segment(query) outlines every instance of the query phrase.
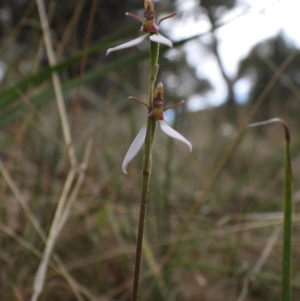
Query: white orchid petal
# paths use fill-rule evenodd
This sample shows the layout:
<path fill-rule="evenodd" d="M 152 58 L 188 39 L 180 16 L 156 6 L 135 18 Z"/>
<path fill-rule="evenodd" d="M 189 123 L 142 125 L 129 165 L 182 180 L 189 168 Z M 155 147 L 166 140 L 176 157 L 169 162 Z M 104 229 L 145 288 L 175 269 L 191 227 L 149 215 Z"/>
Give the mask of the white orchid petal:
<path fill-rule="evenodd" d="M 106 55 L 108 55 L 112 52 L 123 49 L 127 48 L 132 47 L 139 44 L 140 43 L 149 36 L 149 33 L 138 38 L 128 42 L 120 45 L 113 48 L 109 48 L 106 53 Z"/>
<path fill-rule="evenodd" d="M 132 159 L 134 158 L 141 148 L 145 140 L 146 132 L 147 128 L 146 123 L 139 132 L 135 138 L 127 152 L 123 162 L 122 165 L 122 169 L 125 174 L 127 174 L 127 166 Z"/>
<path fill-rule="evenodd" d="M 191 153 L 192 149 L 192 144 L 184 137 L 172 128 L 166 123 L 162 121 L 159 121 L 161 129 L 165 133 L 169 136 L 178 140 L 179 140 L 184 143 L 189 147 Z"/>
<path fill-rule="evenodd" d="M 172 41 L 171 41 L 165 37 L 160 34 L 154 34 L 150 36 L 150 40 L 157 43 L 166 45 L 170 47 L 173 47 L 173 45 Z"/>

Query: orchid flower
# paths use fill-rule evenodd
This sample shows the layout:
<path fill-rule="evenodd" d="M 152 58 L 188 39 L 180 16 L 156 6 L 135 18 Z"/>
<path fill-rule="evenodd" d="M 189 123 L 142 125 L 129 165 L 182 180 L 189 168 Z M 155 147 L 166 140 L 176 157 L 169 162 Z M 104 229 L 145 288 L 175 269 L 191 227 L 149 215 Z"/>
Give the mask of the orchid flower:
<path fill-rule="evenodd" d="M 191 152 L 192 150 L 192 144 L 184 137 L 179 133 L 172 128 L 165 122 L 163 121 L 165 118 L 163 112 L 169 109 L 177 107 L 182 105 L 185 101 L 182 100 L 174 105 L 163 108 L 164 100 L 163 96 L 164 90 L 163 84 L 160 82 L 156 85 L 153 102 L 153 109 L 148 114 L 148 118 L 156 120 L 160 125 L 161 130 L 166 134 L 171 137 L 180 141 L 186 144 Z M 126 154 L 122 165 L 122 169 L 125 174 L 127 174 L 127 167 L 129 163 L 136 155 L 139 151 L 143 145 L 146 137 L 147 124 L 146 122 L 139 132 L 129 148 Z M 129 99 L 132 99 L 142 104 L 147 107 L 149 112 L 149 106 L 142 101 L 130 95 Z"/>
<path fill-rule="evenodd" d="M 141 22 L 142 24 L 141 31 L 148 33 L 138 38 L 128 42 L 107 50 L 106 55 L 110 54 L 110 53 L 118 50 L 127 48 L 132 47 L 137 45 L 147 38 L 148 38 L 153 42 L 166 45 L 172 47 L 173 45 L 171 41 L 159 33 L 159 24 L 166 19 L 174 17 L 177 13 L 175 12 L 159 20 L 159 21 L 156 25 L 155 18 L 154 4 L 152 0 L 145 0 L 144 3 L 145 12 L 144 13 L 144 19 L 137 16 L 133 14 L 126 12 L 125 16 L 126 15 L 132 18 Z"/>

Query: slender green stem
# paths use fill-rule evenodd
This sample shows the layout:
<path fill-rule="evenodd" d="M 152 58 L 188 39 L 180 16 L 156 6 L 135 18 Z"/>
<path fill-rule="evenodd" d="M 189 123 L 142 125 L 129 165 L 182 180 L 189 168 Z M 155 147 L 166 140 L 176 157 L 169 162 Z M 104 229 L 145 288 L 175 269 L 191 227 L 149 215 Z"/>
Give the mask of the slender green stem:
<path fill-rule="evenodd" d="M 139 287 L 140 271 L 142 256 L 142 251 L 144 231 L 145 226 L 146 214 L 146 209 L 148 200 L 150 179 L 152 167 L 152 155 L 153 145 L 156 127 L 156 120 L 152 119 L 148 119 L 146 136 L 145 140 L 144 151 L 144 156 L 142 174 L 142 184 L 141 203 L 139 221 L 138 233 L 136 249 L 135 267 L 134 274 L 132 301 L 137 301 L 138 299 Z M 149 105 L 149 110 L 152 110 L 153 106 L 153 101 L 154 85 L 158 69 L 159 44 L 150 41 L 150 64 L 149 87 L 148 95 Z"/>
<path fill-rule="evenodd" d="M 285 163 L 285 189 L 284 212 L 284 228 L 283 249 L 282 272 L 282 301 L 291 301 L 291 274 L 292 252 L 292 214 L 293 210 L 292 205 L 292 176 L 290 156 L 289 143 L 290 142 L 289 135 L 287 128 L 286 128 L 286 140 Z"/>
<path fill-rule="evenodd" d="M 154 85 L 156 78 L 156 77 L 158 70 L 158 66 L 159 48 L 159 44 L 151 41 L 150 44 L 150 67 L 149 84 L 148 97 L 148 101 L 149 111 L 151 111 L 153 107 L 153 101 Z"/>

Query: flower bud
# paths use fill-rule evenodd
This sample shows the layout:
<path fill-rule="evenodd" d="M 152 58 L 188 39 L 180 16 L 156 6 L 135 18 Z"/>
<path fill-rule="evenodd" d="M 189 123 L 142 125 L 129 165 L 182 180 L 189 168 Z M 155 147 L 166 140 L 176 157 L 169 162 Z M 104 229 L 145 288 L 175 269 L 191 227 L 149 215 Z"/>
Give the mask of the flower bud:
<path fill-rule="evenodd" d="M 154 13 L 154 4 L 152 0 L 145 0 L 144 2 L 144 6 L 145 10 L 149 10 L 148 9 L 153 11 Z"/>
<path fill-rule="evenodd" d="M 153 33 L 157 33 L 159 30 L 159 26 L 156 24 L 155 19 L 155 15 L 154 4 L 152 0 L 145 0 L 144 3 L 145 12 L 144 13 L 145 20 L 142 27 L 142 31 L 144 32 Z"/>
<path fill-rule="evenodd" d="M 149 5 L 148 8 L 145 10 L 144 15 L 145 19 L 149 21 L 153 21 L 155 17 L 155 15 L 154 10 L 149 9 Z"/>
<path fill-rule="evenodd" d="M 154 93 L 154 98 L 153 103 L 154 107 L 162 107 L 164 103 L 164 97 L 163 99 L 164 91 L 164 87 L 162 83 L 160 82 L 159 82 L 156 87 Z"/>
<path fill-rule="evenodd" d="M 153 105 L 153 109 L 150 113 L 149 111 L 148 117 L 151 119 L 160 120 L 164 120 L 163 108 L 164 104 L 164 97 L 163 99 L 164 91 L 163 83 L 159 82 L 156 87 L 154 92 Z"/>

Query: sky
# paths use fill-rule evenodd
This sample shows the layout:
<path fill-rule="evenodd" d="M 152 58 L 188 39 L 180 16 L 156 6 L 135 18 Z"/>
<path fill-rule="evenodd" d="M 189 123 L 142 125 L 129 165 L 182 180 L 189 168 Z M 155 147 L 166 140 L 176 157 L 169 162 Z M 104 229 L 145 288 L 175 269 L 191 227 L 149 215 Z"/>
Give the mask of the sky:
<path fill-rule="evenodd" d="M 219 52 L 227 74 L 233 79 L 236 74 L 239 61 L 247 56 L 251 48 L 260 42 L 266 39 L 271 38 L 282 32 L 289 42 L 300 48 L 300 0 L 238 0 L 238 4 L 236 8 L 222 17 L 222 23 L 226 24 L 217 29 L 216 34 L 219 41 Z M 193 111 L 221 105 L 226 98 L 226 87 L 221 75 L 218 65 L 213 55 L 204 50 L 199 49 L 199 43 L 196 41 L 191 41 L 184 46 L 184 50 L 187 55 L 187 59 L 189 64 L 197 67 L 197 75 L 204 76 L 210 80 L 214 89 L 204 96 L 192 95 L 188 100 L 188 108 Z M 176 0 L 179 17 L 172 19 L 162 23 L 162 28 L 174 42 L 179 40 L 203 33 L 207 33 L 210 28 L 209 23 L 204 14 L 199 9 L 199 0 Z M 244 79 L 238 82 L 235 86 L 235 93 L 238 101 L 243 104 L 247 99 L 247 94 L 251 86 L 250 80 Z M 210 36 L 205 34 L 201 39 L 209 42 Z"/>

